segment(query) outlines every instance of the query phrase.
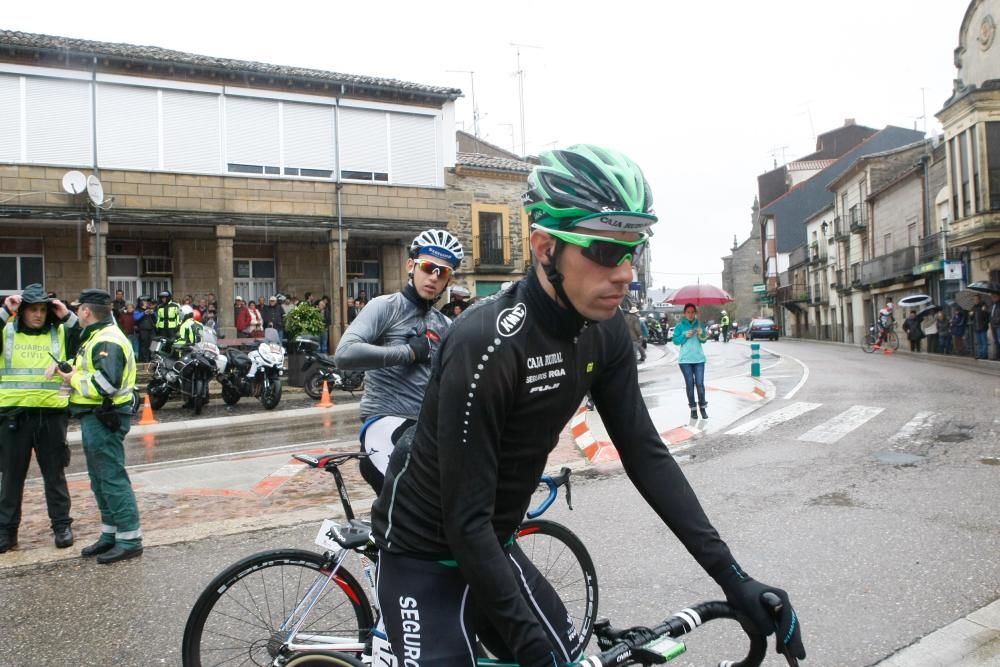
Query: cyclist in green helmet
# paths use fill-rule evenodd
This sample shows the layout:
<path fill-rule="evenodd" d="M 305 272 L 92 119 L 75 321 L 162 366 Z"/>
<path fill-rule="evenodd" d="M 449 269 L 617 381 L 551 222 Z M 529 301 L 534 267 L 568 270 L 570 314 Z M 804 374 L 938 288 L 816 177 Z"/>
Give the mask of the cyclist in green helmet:
<path fill-rule="evenodd" d="M 512 540 L 561 431 L 590 392 L 627 473 L 649 504 L 742 613 L 754 634 L 767 635 L 779 629 L 778 651 L 804 658 L 799 622 L 784 590 L 757 582 L 743 572 L 709 520 L 679 466 L 666 449 L 643 404 L 630 338 L 619 306 L 632 279 L 632 267 L 646 247 L 649 227 L 656 222 L 650 189 L 638 165 L 619 153 L 586 144 L 546 153 L 530 175 L 524 203 L 533 223 L 529 241 L 535 261 L 526 278 L 467 310 L 449 329 L 438 350 L 410 448 L 397 448 L 389 464 L 384 486 L 372 510 L 373 535 L 380 549 L 377 593 L 386 630 L 398 661 L 417 660 L 424 666 L 474 665 L 476 635 L 499 657 L 530 666 L 568 664 L 585 650 L 554 591 Z M 772 590 L 784 604 L 777 620 L 762 607 L 761 595 Z M 420 632 L 413 631 L 413 619 L 419 619 Z"/>

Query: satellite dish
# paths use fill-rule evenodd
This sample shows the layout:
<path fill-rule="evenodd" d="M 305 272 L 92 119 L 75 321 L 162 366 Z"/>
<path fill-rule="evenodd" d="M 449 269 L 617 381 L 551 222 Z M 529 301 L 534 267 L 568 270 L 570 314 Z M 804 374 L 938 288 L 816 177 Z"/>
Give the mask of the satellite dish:
<path fill-rule="evenodd" d="M 62 179 L 62 186 L 65 192 L 75 195 L 81 193 L 86 189 L 87 183 L 86 177 L 81 172 L 73 170 L 65 173 Z"/>
<path fill-rule="evenodd" d="M 87 178 L 86 188 L 91 202 L 96 206 L 100 206 L 104 200 L 104 192 L 103 187 L 98 178 L 92 175 Z"/>

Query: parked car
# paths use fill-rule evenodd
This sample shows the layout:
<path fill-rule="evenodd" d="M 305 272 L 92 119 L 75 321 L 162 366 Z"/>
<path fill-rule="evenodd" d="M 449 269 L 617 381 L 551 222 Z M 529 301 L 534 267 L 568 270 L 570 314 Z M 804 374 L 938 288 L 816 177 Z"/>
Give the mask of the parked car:
<path fill-rule="evenodd" d="M 748 340 L 753 340 L 762 338 L 766 338 L 777 342 L 779 334 L 778 330 L 773 320 L 769 319 L 755 319 L 751 321 L 747 336 Z"/>

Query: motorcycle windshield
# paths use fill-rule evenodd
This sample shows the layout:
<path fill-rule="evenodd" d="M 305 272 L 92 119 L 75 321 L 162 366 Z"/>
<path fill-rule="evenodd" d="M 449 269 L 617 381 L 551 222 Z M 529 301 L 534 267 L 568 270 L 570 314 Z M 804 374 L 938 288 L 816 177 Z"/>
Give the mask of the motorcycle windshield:
<path fill-rule="evenodd" d="M 264 334 L 264 341 L 270 343 L 281 344 L 281 340 L 280 336 L 275 328 L 270 327 L 265 329 Z"/>
<path fill-rule="evenodd" d="M 214 330 L 210 328 L 206 327 L 201 330 L 201 341 L 216 346 L 218 341 L 217 336 Z"/>

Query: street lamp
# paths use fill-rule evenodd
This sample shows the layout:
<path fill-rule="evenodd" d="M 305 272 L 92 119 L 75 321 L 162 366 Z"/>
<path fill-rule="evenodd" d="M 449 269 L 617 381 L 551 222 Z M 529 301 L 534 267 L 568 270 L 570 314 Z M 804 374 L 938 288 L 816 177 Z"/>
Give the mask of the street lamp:
<path fill-rule="evenodd" d="M 827 235 L 828 227 L 829 227 L 828 222 L 824 221 L 821 225 L 821 230 L 824 237 Z"/>

